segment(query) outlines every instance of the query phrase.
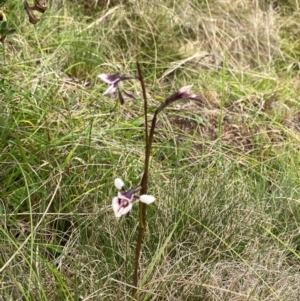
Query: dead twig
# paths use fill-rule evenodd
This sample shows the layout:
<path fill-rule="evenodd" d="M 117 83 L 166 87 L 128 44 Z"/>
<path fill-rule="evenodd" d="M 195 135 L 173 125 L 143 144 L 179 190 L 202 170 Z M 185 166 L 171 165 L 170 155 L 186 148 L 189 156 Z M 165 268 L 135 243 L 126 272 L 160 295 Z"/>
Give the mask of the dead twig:
<path fill-rule="evenodd" d="M 47 9 L 46 1 L 44 0 L 35 0 L 33 6 L 29 6 L 27 0 L 24 0 L 24 8 L 29 17 L 29 22 L 33 24 L 34 24 L 38 23 L 40 19 L 37 18 L 33 11 L 37 11 L 41 13 L 44 13 Z"/>

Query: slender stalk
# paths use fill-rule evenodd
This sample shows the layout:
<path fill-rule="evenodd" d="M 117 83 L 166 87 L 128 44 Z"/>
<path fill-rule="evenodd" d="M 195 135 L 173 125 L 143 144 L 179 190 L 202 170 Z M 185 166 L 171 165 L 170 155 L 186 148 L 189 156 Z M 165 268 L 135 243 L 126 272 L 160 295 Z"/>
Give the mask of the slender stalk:
<path fill-rule="evenodd" d="M 144 173 L 141 182 L 141 194 L 147 194 L 147 183 L 149 166 L 150 152 L 149 148 L 148 125 L 148 115 L 147 117 L 148 109 L 147 98 L 145 85 L 144 80 L 140 66 L 140 65 L 137 61 L 138 76 L 141 84 L 144 102 L 144 107 L 145 129 L 145 156 Z M 138 279 L 138 274 L 140 254 L 143 237 L 146 224 L 146 204 L 139 202 L 139 230 L 137 243 L 136 248 L 135 261 L 135 265 L 133 277 L 133 285 L 134 287 L 132 291 L 132 296 L 135 297 L 137 291 Z"/>
<path fill-rule="evenodd" d="M 136 247 L 135 262 L 135 266 L 133 278 L 133 285 L 134 287 L 132 291 L 132 297 L 135 297 L 137 291 L 138 279 L 138 274 L 140 254 L 142 242 L 146 224 L 146 204 L 139 202 L 139 213 L 140 211 L 139 218 L 140 218 L 139 225 L 139 230 L 137 243 Z M 162 109 L 159 108 L 155 112 L 152 121 L 151 125 L 150 134 L 148 138 L 148 143 L 146 144 L 145 155 L 145 161 L 144 172 L 141 183 L 141 194 L 147 194 L 147 188 L 148 174 L 150 157 L 152 145 L 157 118 L 157 116 Z"/>
<path fill-rule="evenodd" d="M 144 109 L 145 127 L 145 133 L 146 147 L 148 143 L 148 118 L 147 113 L 148 107 L 147 100 L 146 87 L 144 81 L 144 80 L 141 69 L 140 65 L 137 61 L 138 77 L 139 79 L 141 84 L 143 96 L 144 104 Z"/>
<path fill-rule="evenodd" d="M 140 226 L 139 229 L 138 238 L 136 247 L 135 262 L 135 267 L 133 277 L 133 282 L 132 297 L 134 298 L 137 292 L 138 279 L 138 275 L 139 263 L 141 247 L 144 233 L 145 228 Z M 142 207 L 140 203 L 140 216 L 145 216 L 146 214 L 146 204 L 143 204 Z"/>
<path fill-rule="evenodd" d="M 141 186 L 141 194 L 147 194 L 148 175 L 150 158 L 153 140 L 157 119 L 158 114 L 173 102 L 178 100 L 189 99 L 197 101 L 202 101 L 201 97 L 198 96 L 189 92 L 190 86 L 184 87 L 177 92 L 165 99 L 156 110 L 153 117 L 149 134 L 148 135 L 147 112 L 147 100 L 145 84 L 139 63 L 137 61 L 137 66 L 139 78 L 141 85 L 143 93 L 144 104 L 145 124 L 145 158 L 144 171 L 140 186 Z M 146 225 L 146 204 L 139 201 L 139 230 L 136 248 L 135 261 L 135 267 L 133 277 L 133 284 L 132 297 L 134 298 L 137 292 L 139 262 L 142 242 L 145 229 Z"/>

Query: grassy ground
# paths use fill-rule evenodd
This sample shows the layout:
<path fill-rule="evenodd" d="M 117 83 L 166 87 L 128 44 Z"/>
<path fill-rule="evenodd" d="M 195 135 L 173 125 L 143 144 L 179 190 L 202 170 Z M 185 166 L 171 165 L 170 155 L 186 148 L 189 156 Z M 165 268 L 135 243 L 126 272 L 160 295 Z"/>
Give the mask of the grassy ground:
<path fill-rule="evenodd" d="M 160 115 L 151 161 L 149 192 L 157 197 L 155 204 L 148 207 L 148 225 L 142 250 L 139 300 L 198 301 L 276 300 L 293 301 L 300 299 L 300 236 L 299 227 L 300 217 L 299 148 L 300 126 L 299 96 L 300 14 L 298 0 L 282 1 L 197 0 L 177 1 L 139 0 L 102 2 L 95 0 L 94 5 L 82 5 L 83 1 L 54 1 L 36 26 L 31 25 L 20 1 L 11 0 L 8 5 L 17 5 L 8 14 L 10 26 L 18 29 L 18 33 L 8 38 L 1 49 L 0 120 L 1 169 L 0 174 L 0 300 L 132 300 L 130 295 L 138 221 L 137 205 L 129 218 L 115 219 L 111 207 L 111 199 L 116 193 L 113 183 L 114 177 L 121 177 L 127 185 L 138 186 L 143 170 L 144 155 L 143 112 L 140 86 L 132 81 L 125 85 L 136 93 L 137 99 L 122 106 L 101 94 L 107 87 L 96 77 L 100 73 L 136 73 L 136 59 L 142 64 L 148 90 L 150 107 L 155 107 L 165 98 L 182 86 L 193 83 L 193 91 L 203 96 L 203 103 L 185 102 L 174 104 Z"/>

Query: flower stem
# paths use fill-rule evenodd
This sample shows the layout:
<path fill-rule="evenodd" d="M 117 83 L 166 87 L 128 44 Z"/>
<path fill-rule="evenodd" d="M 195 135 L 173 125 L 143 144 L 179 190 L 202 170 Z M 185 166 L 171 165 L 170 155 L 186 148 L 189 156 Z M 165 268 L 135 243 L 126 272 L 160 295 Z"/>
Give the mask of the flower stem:
<path fill-rule="evenodd" d="M 143 76 L 140 65 L 137 61 L 138 77 L 141 84 L 143 96 L 144 102 L 144 109 L 145 127 L 145 137 L 146 147 L 148 143 L 148 119 L 147 112 L 148 108 L 147 99 L 146 88 Z"/>
<path fill-rule="evenodd" d="M 190 86 L 186 86 L 181 89 L 176 93 L 166 98 L 157 108 L 153 116 L 151 124 L 150 133 L 148 133 L 147 104 L 147 100 L 146 89 L 141 69 L 139 63 L 137 62 L 138 75 L 141 85 L 143 94 L 144 104 L 145 126 L 145 156 L 144 171 L 140 186 L 141 186 L 141 194 L 147 194 L 148 176 L 150 157 L 155 129 L 156 125 L 157 119 L 158 114 L 175 101 L 185 99 L 189 99 L 197 101 L 201 101 L 202 99 L 196 95 L 188 92 Z M 145 229 L 146 225 L 146 204 L 139 201 L 139 230 L 136 248 L 135 261 L 135 266 L 133 278 L 133 284 L 132 297 L 134 298 L 137 292 L 139 262 L 142 242 Z"/>
<path fill-rule="evenodd" d="M 150 153 L 149 147 L 148 126 L 148 118 L 147 114 L 148 110 L 147 99 L 146 89 L 140 65 L 137 61 L 138 77 L 141 84 L 144 102 L 144 107 L 145 129 L 145 158 L 144 171 L 143 176 L 141 182 L 141 194 L 147 194 L 147 185 L 149 165 Z M 135 261 L 135 265 L 133 277 L 133 285 L 134 287 L 132 291 L 132 297 L 136 297 L 135 296 L 137 292 L 138 278 L 138 274 L 140 254 L 143 237 L 146 224 L 146 204 L 139 202 L 139 230 L 136 248 Z"/>

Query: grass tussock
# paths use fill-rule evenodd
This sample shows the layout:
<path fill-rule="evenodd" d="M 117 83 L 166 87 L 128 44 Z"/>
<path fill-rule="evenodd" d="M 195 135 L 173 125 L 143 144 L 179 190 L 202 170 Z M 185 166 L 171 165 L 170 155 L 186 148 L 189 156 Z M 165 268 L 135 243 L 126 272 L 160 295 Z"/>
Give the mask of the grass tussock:
<path fill-rule="evenodd" d="M 116 221 L 111 210 L 111 199 L 115 194 L 113 179 L 121 176 L 129 186 L 138 185 L 143 171 L 144 153 L 143 110 L 140 87 L 133 80 L 125 83 L 138 97 L 122 106 L 101 94 L 106 88 L 97 78 L 98 73 L 136 73 L 136 60 L 140 61 L 144 72 L 150 106 L 154 108 L 165 98 L 182 86 L 193 83 L 193 90 L 202 95 L 202 101 L 176 103 L 160 115 L 152 154 L 149 191 L 158 201 L 147 209 L 148 225 L 142 249 L 139 300 L 229 300 L 295 301 L 299 299 L 300 272 L 298 267 L 299 255 L 299 133 L 299 22 L 299 1 L 164 1 L 124 1 L 49 1 L 49 8 L 36 26 L 30 25 L 20 1 L 10 1 L 6 8 L 10 26 L 19 31 L 8 38 L 0 50 L 1 69 L 0 96 L 1 185 L 0 190 L 0 300 L 133 300 L 130 296 L 139 213 L 134 209 L 129 217 Z"/>

